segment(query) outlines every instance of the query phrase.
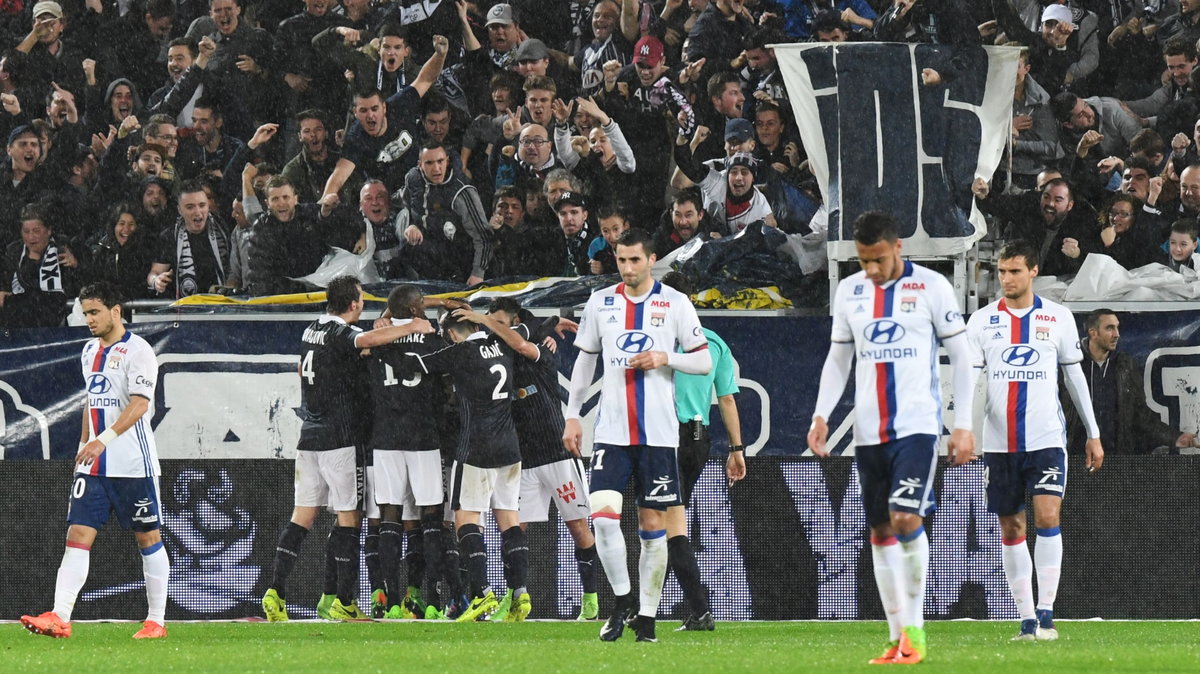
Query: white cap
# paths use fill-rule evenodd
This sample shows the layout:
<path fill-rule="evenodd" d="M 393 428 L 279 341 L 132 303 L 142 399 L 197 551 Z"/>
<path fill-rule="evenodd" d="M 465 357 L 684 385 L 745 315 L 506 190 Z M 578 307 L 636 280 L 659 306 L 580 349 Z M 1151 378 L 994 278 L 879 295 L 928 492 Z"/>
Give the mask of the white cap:
<path fill-rule="evenodd" d="M 1072 12 L 1070 8 L 1064 5 L 1056 4 L 1052 4 L 1045 7 L 1041 17 L 1041 22 L 1054 21 L 1074 25 Z"/>

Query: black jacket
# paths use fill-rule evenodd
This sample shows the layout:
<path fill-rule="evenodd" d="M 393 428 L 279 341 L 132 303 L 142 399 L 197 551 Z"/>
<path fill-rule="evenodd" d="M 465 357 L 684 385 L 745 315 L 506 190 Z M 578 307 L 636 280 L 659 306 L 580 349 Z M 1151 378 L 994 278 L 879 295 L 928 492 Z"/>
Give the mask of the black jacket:
<path fill-rule="evenodd" d="M 1105 455 L 1120 454 L 1148 454 L 1155 448 L 1163 445 L 1173 447 L 1179 433 L 1156 417 L 1146 404 L 1142 383 L 1142 375 L 1131 356 L 1118 350 L 1109 354 L 1109 367 L 1115 367 L 1117 379 L 1117 418 L 1115 447 L 1103 447 Z M 1087 435 L 1078 413 L 1070 400 L 1065 385 L 1061 384 L 1060 373 L 1060 393 L 1068 434 L 1067 452 L 1077 454 L 1083 454 Z M 1082 346 L 1085 356 L 1082 366 L 1086 377 L 1091 363 L 1088 355 L 1087 338 L 1084 338 Z"/>

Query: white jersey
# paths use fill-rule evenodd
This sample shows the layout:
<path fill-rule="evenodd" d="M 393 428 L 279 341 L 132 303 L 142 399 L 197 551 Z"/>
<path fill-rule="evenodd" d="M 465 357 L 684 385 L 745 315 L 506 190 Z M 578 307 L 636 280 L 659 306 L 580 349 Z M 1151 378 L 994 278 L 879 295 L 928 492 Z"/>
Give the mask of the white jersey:
<path fill-rule="evenodd" d="M 856 372 L 854 439 L 857 445 L 877 445 L 915 434 L 942 435 L 939 377 L 938 341 L 964 332 L 965 326 L 950 284 L 941 274 L 906 261 L 901 278 L 878 287 L 861 271 L 841 281 L 835 294 L 831 341 L 855 344 Z"/>
<path fill-rule="evenodd" d="M 147 477 L 161 475 L 151 423 L 154 412 L 154 393 L 158 376 L 158 364 L 152 347 L 142 338 L 127 330 L 121 340 L 106 348 L 102 347 L 98 338 L 91 339 L 84 345 L 81 362 L 88 407 L 89 439 L 93 439 L 115 423 L 133 395 L 145 397 L 150 401 L 148 410 L 133 426 L 115 438 L 93 463 L 76 466 L 76 472 L 109 477 Z"/>
<path fill-rule="evenodd" d="M 968 323 L 968 337 L 972 354 L 972 366 L 984 368 L 986 380 L 986 398 L 982 448 L 988 452 L 1023 452 L 1049 448 L 1066 448 L 1065 424 L 1059 396 L 1057 372 L 1059 366 L 1078 363 L 1083 359 L 1077 328 L 1071 312 L 1061 305 L 1034 295 L 1033 307 L 1016 311 L 1008 308 L 1003 298 L 973 313 Z"/>
<path fill-rule="evenodd" d="M 708 347 L 695 309 L 688 297 L 656 281 L 651 291 L 643 297 L 632 298 L 625 294 L 624 283 L 595 292 L 589 299 L 581 317 L 575 344 L 582 351 L 601 354 L 603 365 L 601 396 L 594 437 L 596 442 L 624 446 L 641 445 L 677 448 L 679 433 L 675 409 L 673 369 L 663 367 L 648 371 L 630 368 L 628 364 L 630 358 L 640 353 L 653 350 L 671 353 L 679 347 L 687 353 Z"/>

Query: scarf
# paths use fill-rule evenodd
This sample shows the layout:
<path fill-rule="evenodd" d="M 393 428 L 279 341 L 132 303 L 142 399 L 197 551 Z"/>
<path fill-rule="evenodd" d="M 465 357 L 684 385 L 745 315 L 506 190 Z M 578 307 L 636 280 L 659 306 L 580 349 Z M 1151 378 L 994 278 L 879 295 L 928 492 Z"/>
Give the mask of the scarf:
<path fill-rule="evenodd" d="M 195 261 L 187 228 L 180 219 L 176 226 L 177 252 L 175 264 L 177 297 L 189 296 L 199 292 Z M 210 213 L 205 230 L 216 261 L 217 283 L 222 285 L 225 281 L 224 262 L 228 254 L 228 241 Z"/>
<path fill-rule="evenodd" d="M 62 271 L 56 244 L 52 237 L 47 247 L 43 252 L 38 274 L 38 282 L 41 292 L 64 292 L 62 277 Z M 20 281 L 19 270 L 14 272 L 12 283 L 12 292 L 17 295 L 26 292 Z M 28 258 L 28 250 L 26 246 L 22 246 L 21 260 Z"/>
<path fill-rule="evenodd" d="M 395 84 L 393 93 L 398 93 L 407 84 L 403 62 L 395 73 Z M 383 66 L 382 60 L 380 60 L 377 66 L 377 81 L 376 88 L 382 92 L 384 89 L 384 76 L 385 72 Z M 389 96 L 385 95 L 385 99 Z"/>

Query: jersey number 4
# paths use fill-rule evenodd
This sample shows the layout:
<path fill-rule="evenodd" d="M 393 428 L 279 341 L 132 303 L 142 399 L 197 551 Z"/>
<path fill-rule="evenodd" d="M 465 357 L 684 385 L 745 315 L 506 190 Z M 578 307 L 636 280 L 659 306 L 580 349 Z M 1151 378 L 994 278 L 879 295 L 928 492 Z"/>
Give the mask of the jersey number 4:
<path fill-rule="evenodd" d="M 305 379 L 310 386 L 314 384 L 315 380 L 315 371 L 313 370 L 314 350 L 307 350 L 302 359 L 300 367 L 300 376 Z"/>

